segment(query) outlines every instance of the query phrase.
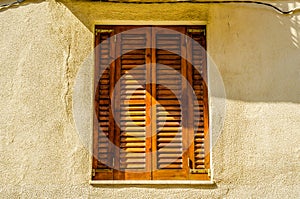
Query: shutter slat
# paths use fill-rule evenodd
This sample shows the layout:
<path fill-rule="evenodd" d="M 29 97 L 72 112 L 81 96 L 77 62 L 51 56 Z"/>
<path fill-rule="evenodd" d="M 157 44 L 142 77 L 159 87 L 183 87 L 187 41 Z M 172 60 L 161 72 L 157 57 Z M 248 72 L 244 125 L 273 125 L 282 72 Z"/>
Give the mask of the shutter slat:
<path fill-rule="evenodd" d="M 144 116 L 138 116 L 132 115 L 128 117 L 123 116 L 125 117 L 122 117 L 122 121 L 143 121 L 147 118 Z"/>
<path fill-rule="evenodd" d="M 124 139 L 126 137 L 131 137 L 129 136 L 133 137 L 131 136 L 138 137 L 144 137 L 145 135 L 145 133 L 143 132 L 132 132 L 128 131 L 126 132 L 122 132 L 121 135 L 121 139 Z"/>
<path fill-rule="evenodd" d="M 134 50 L 129 51 L 129 52 L 124 50 L 122 51 L 123 57 L 126 52 L 126 55 L 145 55 L 145 50 L 134 49 Z"/>

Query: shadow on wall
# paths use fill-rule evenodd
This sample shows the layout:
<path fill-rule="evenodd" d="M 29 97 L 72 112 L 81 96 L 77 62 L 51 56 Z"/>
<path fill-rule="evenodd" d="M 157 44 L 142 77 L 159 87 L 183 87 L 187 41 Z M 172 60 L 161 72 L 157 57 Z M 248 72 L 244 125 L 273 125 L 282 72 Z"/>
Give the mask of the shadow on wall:
<path fill-rule="evenodd" d="M 232 27 L 230 31 L 217 35 L 225 47 L 211 57 L 218 63 L 225 85 L 227 98 L 236 100 L 240 100 L 254 102 L 287 102 L 300 103 L 300 50 L 299 46 L 300 22 L 300 11 L 290 15 L 282 15 L 270 8 L 257 5 L 233 5 L 235 4 L 225 5 L 221 4 L 221 8 L 225 8 L 230 16 L 227 22 L 222 18 L 215 18 L 219 23 L 230 24 L 235 24 L 235 28 Z M 61 0 L 59 2 L 64 4 L 82 23 L 92 31 L 94 21 L 103 19 L 108 20 L 161 20 L 172 21 L 176 20 L 189 21 L 196 21 L 207 20 L 208 9 L 207 5 L 197 4 L 180 4 L 179 6 L 175 4 L 121 4 L 86 1 L 67 1 Z M 290 10 L 297 6 L 296 3 L 277 3 L 277 6 L 283 10 Z M 219 56 L 226 57 L 225 63 L 217 60 Z M 226 31 L 213 27 L 218 32 L 222 32 Z M 237 7 L 241 10 L 233 12 L 231 11 Z M 192 8 L 194 12 L 187 12 Z M 197 10 L 200 7 L 204 8 Z"/>
<path fill-rule="evenodd" d="M 291 28 L 287 31 L 291 33 L 290 34 L 291 41 L 294 46 L 298 48 L 300 48 L 300 12 L 299 10 L 295 12 L 294 13 L 293 15 L 289 15 L 289 19 L 290 19 L 288 24 L 284 24 Z M 277 6 L 282 9 L 285 10 L 291 10 L 298 7 L 300 8 L 300 3 L 294 2 L 292 3 L 284 3 L 286 4 L 281 3 L 277 3 L 276 7 Z M 280 24 L 283 24 L 284 22 L 284 17 L 280 15 L 278 15 L 278 19 Z"/>
<path fill-rule="evenodd" d="M 285 52 L 287 54 L 292 56 L 287 56 L 286 59 L 282 60 L 282 71 L 285 71 L 286 76 L 285 80 L 290 83 L 281 82 L 284 85 L 288 85 L 283 88 L 283 93 L 289 90 L 289 94 L 293 94 L 292 97 L 291 102 L 300 103 L 300 55 L 299 57 L 300 51 L 300 14 L 299 10 L 291 15 L 286 16 L 282 15 L 277 15 L 278 21 L 283 31 L 283 37 L 285 34 L 287 38 L 288 46 L 294 51 L 290 52 Z M 300 3 L 294 2 L 292 3 L 277 3 L 276 7 L 277 6 L 285 10 L 291 10 L 300 7 Z M 289 70 L 289 66 L 295 64 L 295 71 L 292 66 Z M 284 49 L 282 49 L 283 54 L 284 53 Z M 290 96 L 287 94 L 286 98 Z"/>
<path fill-rule="evenodd" d="M 296 12 L 291 15 L 282 15 L 267 7 L 248 5 L 221 5 L 217 11 L 226 12 L 228 19 L 213 17 L 212 25 L 217 22 L 218 26 L 209 29 L 223 33 L 207 34 L 218 36 L 218 42 L 213 38 L 208 45 L 215 47 L 211 51 L 212 58 L 217 63 L 223 78 L 226 90 L 227 99 L 240 100 L 254 102 L 287 102 L 300 103 L 300 91 L 299 87 L 300 83 L 300 13 Z M 175 4 L 124 4 L 108 3 L 79 0 L 59 0 L 56 3 L 66 6 L 92 33 L 95 20 L 155 20 L 174 21 L 174 20 L 191 21 L 196 21 L 207 20 L 208 10 L 208 6 L 199 4 L 180 4 L 179 6 Z M 297 3 L 274 3 L 283 10 L 288 10 L 300 5 Z M 39 3 L 44 1 L 27 0 L 17 6 L 10 7 L 13 9 L 32 3 Z"/>
<path fill-rule="evenodd" d="M 29 4 L 36 3 L 40 3 L 44 1 L 42 0 L 24 0 L 24 1 L 20 3 L 16 3 L 19 1 L 15 0 L 2 0 L 1 2 L 0 0 L 0 5 L 7 5 L 12 4 L 9 6 L 5 6 L 1 8 L 0 7 L 0 12 L 7 11 L 5 10 L 11 9 L 15 9 L 19 7 L 20 6 L 25 6 Z"/>
<path fill-rule="evenodd" d="M 300 30 L 300 13 L 297 12 L 292 15 L 282 15 L 271 10 L 260 6 L 256 6 L 252 8 L 241 5 L 238 10 L 231 13 L 228 10 L 228 21 L 222 21 L 219 23 L 228 23 L 228 27 L 224 34 L 220 35 L 221 37 L 226 35 L 229 42 L 226 43 L 219 39 L 221 47 L 213 58 L 222 56 L 222 61 L 217 60 L 224 82 L 226 90 L 227 98 L 237 100 L 256 102 L 287 102 L 300 103 L 300 48 L 299 46 L 300 42 L 299 38 Z M 276 5 L 284 10 L 288 10 L 298 6 L 286 3 Z M 256 11 L 261 14 L 255 14 Z"/>
<path fill-rule="evenodd" d="M 118 3 L 104 2 L 88 0 L 58 0 L 58 2 L 62 3 L 91 31 L 93 31 L 94 21 L 107 20 L 150 20 L 172 21 L 205 20 L 207 19 L 208 7 L 207 5 L 191 4 L 186 3 L 176 4 L 175 3 L 169 4 L 134 4 Z M 152 0 L 155 1 L 160 1 L 158 0 Z"/>

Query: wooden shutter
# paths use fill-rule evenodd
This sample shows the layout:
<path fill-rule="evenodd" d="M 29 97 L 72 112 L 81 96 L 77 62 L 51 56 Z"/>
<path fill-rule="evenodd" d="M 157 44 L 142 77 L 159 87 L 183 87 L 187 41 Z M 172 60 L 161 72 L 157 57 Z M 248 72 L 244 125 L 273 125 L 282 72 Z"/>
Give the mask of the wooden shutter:
<path fill-rule="evenodd" d="M 210 158 L 208 128 L 209 121 L 208 118 L 208 92 L 206 83 L 207 81 L 206 50 L 205 28 L 193 27 L 188 27 L 188 34 L 193 40 L 188 43 L 189 48 L 188 51 L 188 55 L 192 61 L 188 66 L 188 79 L 193 88 L 195 97 L 188 102 L 194 106 L 189 106 L 190 116 L 194 118 L 190 122 L 190 128 L 194 130 L 190 133 L 190 138 L 191 144 L 189 156 L 190 157 L 189 161 L 190 171 L 189 179 L 207 180 L 209 179 L 210 165 Z"/>
<path fill-rule="evenodd" d="M 156 136 L 153 136 L 153 140 L 154 150 L 156 150 L 156 156 L 153 161 L 153 179 L 166 179 L 171 180 L 182 179 L 186 179 L 187 173 L 187 157 L 185 151 L 186 148 L 184 140 L 187 140 L 187 135 L 184 123 L 185 123 L 184 112 L 182 109 L 184 100 L 183 99 L 186 86 L 186 82 L 181 78 L 186 76 L 186 62 L 180 55 L 185 52 L 185 40 L 181 33 L 166 30 L 157 30 L 152 33 L 153 44 L 156 44 L 153 48 L 153 62 L 156 65 L 152 65 L 153 70 L 152 75 L 156 78 L 154 79 L 155 85 L 152 91 L 152 95 L 156 100 L 156 111 L 152 117 L 156 117 L 156 122 L 154 122 L 156 132 Z M 175 30 L 184 34 L 185 30 L 184 28 L 174 28 Z"/>
<path fill-rule="evenodd" d="M 103 27 L 100 29 L 96 29 L 95 64 L 96 62 L 95 73 L 95 102 L 95 106 L 96 112 L 94 124 L 94 148 L 93 167 L 94 171 L 95 179 L 113 179 L 113 171 L 111 168 L 113 164 L 113 149 L 114 125 L 113 118 L 111 113 L 112 109 L 110 100 L 112 92 L 114 85 L 114 64 L 110 64 L 113 53 L 114 43 L 107 39 L 113 35 L 113 29 L 110 27 Z"/>
<path fill-rule="evenodd" d="M 120 82 L 116 88 L 116 93 L 115 97 L 116 103 L 116 112 L 119 113 L 116 117 L 120 124 L 120 128 L 117 127 L 115 144 L 119 147 L 119 151 L 115 155 L 115 167 L 117 170 L 114 175 L 114 179 L 151 179 L 151 175 L 150 171 L 151 161 L 149 152 L 151 144 L 151 128 L 149 127 L 150 121 L 150 113 L 149 109 L 151 104 L 150 85 L 146 83 L 150 76 L 150 65 L 145 65 L 150 63 L 150 59 L 148 55 L 150 50 L 146 48 L 148 42 L 150 42 L 150 31 L 143 31 L 135 30 L 132 32 L 119 33 L 117 40 L 117 54 L 122 56 L 116 62 L 117 71 L 116 72 L 116 80 Z M 121 29 L 117 29 L 118 32 L 124 31 Z"/>

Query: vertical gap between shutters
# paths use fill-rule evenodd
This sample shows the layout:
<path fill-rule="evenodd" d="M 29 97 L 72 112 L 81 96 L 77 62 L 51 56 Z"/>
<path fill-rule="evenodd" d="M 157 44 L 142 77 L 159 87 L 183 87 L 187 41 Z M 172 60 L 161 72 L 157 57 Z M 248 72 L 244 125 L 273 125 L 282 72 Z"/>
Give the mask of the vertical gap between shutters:
<path fill-rule="evenodd" d="M 121 76 L 120 65 L 120 54 L 121 54 L 119 46 L 120 46 L 120 38 L 118 34 L 119 33 L 118 29 L 115 28 L 116 36 L 116 47 L 115 52 L 116 50 L 115 70 L 115 82 L 116 82 L 114 90 L 114 118 L 116 122 L 121 120 L 120 119 L 120 106 L 119 108 L 120 100 L 120 94 L 119 96 L 120 90 L 120 85 L 116 83 L 120 78 Z M 121 178 L 120 167 L 119 161 L 120 145 L 120 126 L 116 124 L 115 127 L 115 133 L 114 142 L 115 146 L 114 157 L 114 168 L 113 179 L 116 179 Z"/>
<path fill-rule="evenodd" d="M 183 35 L 181 35 L 181 62 L 181 66 L 182 90 L 182 101 L 183 103 L 181 107 L 182 107 L 182 113 L 183 111 L 182 120 L 182 126 L 183 128 L 182 133 L 183 155 L 182 153 L 183 165 L 183 169 L 186 177 L 188 177 L 189 173 L 188 162 L 188 155 L 189 135 L 188 137 L 189 128 L 188 124 L 189 116 L 188 107 L 191 105 L 187 104 L 187 99 L 189 96 L 187 85 L 187 63 L 186 59 L 187 53 L 186 32 L 186 28 L 185 27 L 183 31 Z"/>
<path fill-rule="evenodd" d="M 156 135 L 156 130 L 157 132 L 156 123 L 156 104 L 157 106 L 156 97 L 156 51 L 154 47 L 155 45 L 155 32 L 153 28 L 151 28 L 151 55 L 150 53 L 151 57 L 151 142 L 151 155 L 152 153 L 151 162 L 151 171 L 155 171 L 157 166 L 157 158 L 156 153 L 157 149 L 156 140 L 157 142 Z M 153 172 L 151 172 L 151 179 L 153 179 Z"/>

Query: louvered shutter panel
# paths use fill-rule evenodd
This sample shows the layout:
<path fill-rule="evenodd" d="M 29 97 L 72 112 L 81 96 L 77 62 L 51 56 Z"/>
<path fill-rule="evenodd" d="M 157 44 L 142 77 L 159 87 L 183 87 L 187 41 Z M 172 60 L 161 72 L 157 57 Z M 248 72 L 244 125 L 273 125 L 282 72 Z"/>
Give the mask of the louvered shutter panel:
<path fill-rule="evenodd" d="M 95 83 L 96 93 L 96 115 L 94 127 L 95 128 L 94 132 L 94 163 L 93 167 L 94 171 L 95 179 L 113 179 L 112 166 L 112 156 L 113 158 L 112 144 L 107 140 L 113 141 L 113 134 L 114 130 L 113 119 L 110 113 L 111 111 L 111 104 L 110 95 L 112 91 L 114 79 L 113 78 L 113 67 L 109 67 L 111 62 L 110 57 L 113 52 L 111 40 L 107 40 L 113 33 L 112 29 L 98 29 L 96 36 L 96 46 L 95 50 L 96 56 L 96 62 L 95 79 L 100 81 Z"/>
<path fill-rule="evenodd" d="M 184 37 L 179 33 L 175 33 L 167 31 L 158 31 L 153 33 L 153 37 L 155 45 L 154 49 L 155 63 L 152 74 L 156 77 L 156 85 L 152 92 L 153 97 L 156 98 L 156 139 L 153 141 L 156 149 L 156 158 L 154 164 L 155 167 L 153 177 L 155 179 L 167 179 L 171 180 L 182 179 L 186 179 L 187 173 L 187 161 L 185 153 L 184 139 L 187 139 L 184 125 L 184 114 L 182 108 L 184 94 L 185 84 L 181 77 L 185 76 L 186 68 L 185 60 L 181 58 L 180 54 L 185 51 L 184 44 Z M 184 28 L 180 28 L 176 30 L 184 33 Z"/>
<path fill-rule="evenodd" d="M 190 179 L 198 179 L 205 180 L 209 179 L 209 171 L 210 167 L 209 152 L 208 119 L 208 94 L 206 82 L 207 82 L 207 78 L 206 73 L 207 73 L 206 60 L 206 50 L 205 28 L 191 27 L 190 30 L 188 28 L 189 36 L 194 40 L 189 45 L 188 53 L 190 53 L 191 58 L 192 62 L 192 66 L 188 70 L 188 74 L 189 72 L 191 77 L 190 81 L 194 91 L 195 97 L 190 103 L 194 105 L 190 109 L 194 118 L 193 121 L 193 130 L 192 134 L 193 138 L 193 142 L 191 143 L 190 164 Z"/>
<path fill-rule="evenodd" d="M 151 134 L 151 132 L 147 125 L 149 123 L 150 91 L 146 82 L 150 72 L 147 68 L 146 63 L 151 61 L 147 56 L 146 42 L 150 42 L 149 37 L 150 32 L 135 31 L 131 33 L 122 33 L 118 35 L 117 41 L 118 53 L 123 55 L 117 60 L 117 75 L 116 77 L 119 82 L 119 86 L 116 91 L 116 106 L 118 115 L 117 116 L 120 126 L 116 133 L 116 145 L 120 148 L 115 157 L 115 165 L 118 170 L 115 175 L 115 179 L 151 179 L 150 167 L 151 163 L 150 162 L 149 149 L 151 144 L 147 141 Z"/>

